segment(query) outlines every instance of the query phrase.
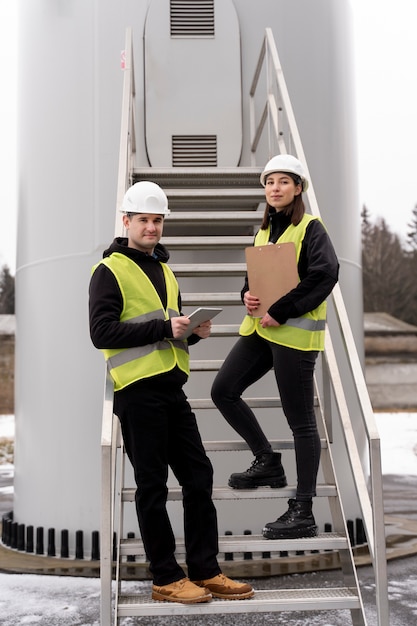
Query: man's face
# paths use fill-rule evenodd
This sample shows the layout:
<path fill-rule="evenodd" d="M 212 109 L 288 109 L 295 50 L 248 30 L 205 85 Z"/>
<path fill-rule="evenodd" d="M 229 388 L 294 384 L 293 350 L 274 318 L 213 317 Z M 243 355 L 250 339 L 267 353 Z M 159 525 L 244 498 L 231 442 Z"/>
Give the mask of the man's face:
<path fill-rule="evenodd" d="M 137 213 L 128 218 L 127 214 L 123 216 L 123 221 L 124 225 L 127 230 L 128 242 L 128 246 L 149 254 L 152 254 L 155 247 L 162 235 L 164 217 L 159 214 L 151 214 Z"/>

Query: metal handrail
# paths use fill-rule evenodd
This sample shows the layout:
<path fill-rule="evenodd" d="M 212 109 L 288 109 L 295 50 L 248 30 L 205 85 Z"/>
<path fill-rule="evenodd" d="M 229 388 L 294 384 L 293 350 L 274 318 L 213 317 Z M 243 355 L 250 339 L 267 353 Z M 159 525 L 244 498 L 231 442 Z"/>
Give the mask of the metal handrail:
<path fill-rule="evenodd" d="M 117 424 L 113 414 L 113 404 L 114 388 L 112 380 L 107 374 L 105 380 L 102 420 L 101 449 L 101 504 L 100 527 L 100 583 L 101 587 L 100 604 L 100 626 L 110 626 L 112 619 L 112 594 L 113 550 L 114 518 L 115 504 L 114 500 L 115 488 L 115 476 L 117 435 L 115 431 Z"/>
<path fill-rule="evenodd" d="M 101 451 L 101 478 L 102 482 L 101 493 L 100 570 L 101 587 L 100 608 L 100 626 L 110 626 L 112 622 L 112 595 L 114 522 L 116 506 L 116 471 L 117 451 L 120 446 L 121 439 L 119 422 L 113 413 L 114 386 L 110 376 L 106 374 L 105 383 L 102 422 Z M 134 166 L 133 160 L 136 150 L 135 125 L 135 90 L 133 56 L 132 30 L 128 27 L 126 34 L 124 57 L 124 71 L 120 137 L 115 228 L 115 236 L 122 235 L 122 223 L 117 209 L 121 206 L 126 189 L 132 183 L 131 176 Z"/>
<path fill-rule="evenodd" d="M 365 531 L 374 568 L 379 626 L 389 626 L 389 608 L 388 603 L 385 535 L 380 440 L 360 360 L 356 348 L 340 287 L 337 284 L 332 293 L 332 298 L 339 328 L 346 352 L 347 361 L 353 379 L 359 405 L 359 410 L 368 444 L 369 464 L 370 496 L 367 488 L 366 475 L 358 449 L 348 407 L 338 371 L 337 361 L 330 337 L 326 339 L 325 356 L 328 367 L 326 368 L 337 405 L 356 490 L 363 517 Z M 308 178 L 311 181 L 305 156 L 274 39 L 271 28 L 267 28 L 265 34 L 250 91 L 250 120 L 252 165 L 256 165 L 256 152 L 267 123 L 268 125 L 269 158 L 278 152 L 295 154 L 302 163 Z M 266 75 L 266 89 L 267 93 L 264 104 L 260 106 L 259 120 L 256 124 L 256 105 L 255 98 L 263 69 Z M 320 213 L 312 182 L 306 193 L 311 214 L 320 218 Z"/>
<path fill-rule="evenodd" d="M 131 175 L 134 165 L 133 161 L 136 150 L 135 121 L 135 88 L 134 71 L 133 52 L 132 31 L 129 27 L 126 32 L 123 69 L 124 71 L 121 122 L 119 154 L 119 164 L 117 186 L 117 208 L 121 207 L 123 198 L 127 188 L 132 184 Z M 122 224 L 120 219 L 120 215 L 116 209 L 115 228 L 115 235 L 122 235 Z"/>

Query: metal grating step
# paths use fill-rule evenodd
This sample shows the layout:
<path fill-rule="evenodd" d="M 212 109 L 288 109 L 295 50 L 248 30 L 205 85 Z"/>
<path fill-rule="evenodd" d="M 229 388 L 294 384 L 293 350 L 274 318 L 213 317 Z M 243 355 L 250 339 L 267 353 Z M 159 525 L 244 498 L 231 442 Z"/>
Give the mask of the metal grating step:
<path fill-rule="evenodd" d="M 210 440 L 212 441 L 204 440 L 204 444 L 205 450 L 210 452 L 221 451 L 246 451 L 250 449 L 247 443 L 242 440 L 226 440 L 218 441 Z M 294 438 L 284 440 L 276 440 L 270 439 L 269 441 L 274 450 L 275 451 L 290 450 L 294 449 Z M 324 437 L 321 441 L 321 449 L 327 449 L 328 446 L 327 441 Z"/>
<path fill-rule="evenodd" d="M 218 211 L 204 211 L 206 210 L 196 211 L 195 209 L 196 203 L 195 198 L 191 198 L 194 210 L 186 211 L 173 211 L 166 219 L 166 226 L 172 224 L 199 225 L 207 225 L 205 224 L 220 226 L 228 225 L 239 226 L 248 226 L 259 225 L 262 220 L 263 212 L 249 210 L 247 211 L 225 211 L 220 207 Z M 219 206 L 219 201 L 215 200 L 216 206 Z M 180 206 L 184 206 L 183 202 Z M 170 200 L 170 207 L 172 205 Z"/>
<path fill-rule="evenodd" d="M 281 408 L 282 404 L 279 397 L 258 397 L 254 398 L 242 397 L 248 406 L 252 408 Z M 189 399 L 190 404 L 193 409 L 217 409 L 211 399 Z M 319 407 L 318 399 L 316 396 L 314 399 L 314 405 Z"/>
<path fill-rule="evenodd" d="M 252 552 L 264 552 L 279 553 L 285 551 L 289 552 L 300 551 L 335 550 L 342 550 L 348 548 L 348 542 L 346 537 L 339 533 L 320 533 L 315 537 L 309 538 L 274 540 L 268 540 L 259 535 L 243 535 L 219 536 L 219 553 L 225 553 Z M 121 556 L 144 556 L 144 550 L 142 541 L 135 538 L 121 539 Z M 176 539 L 176 555 L 182 558 L 185 554 L 185 547 L 183 539 Z"/>
<path fill-rule="evenodd" d="M 192 604 L 186 605 L 178 603 L 153 601 L 149 599 L 150 593 L 134 595 L 122 595 L 119 599 L 118 613 L 119 617 L 146 615 L 191 615 L 245 613 L 254 613 L 280 611 L 295 611 L 357 609 L 361 606 L 356 589 L 348 587 L 340 587 L 336 588 L 316 589 L 283 589 L 266 591 L 262 590 L 255 592 L 255 596 L 248 600 L 231 601 L 215 599 L 208 603 Z"/>
<path fill-rule="evenodd" d="M 172 264 L 170 266 L 176 276 L 183 277 L 195 276 L 202 277 L 239 276 L 244 276 L 246 272 L 246 263 L 188 263 L 186 264 Z"/>
<path fill-rule="evenodd" d="M 204 306 L 229 305 L 233 305 L 237 304 L 242 306 L 242 304 L 240 292 L 228 292 L 218 293 L 220 292 L 212 293 L 203 292 L 199 293 L 182 293 L 182 301 L 183 305 Z"/>
<path fill-rule="evenodd" d="M 222 364 L 223 364 L 223 360 L 190 360 L 190 371 L 200 371 L 198 372 L 207 371 L 218 371 Z"/>
<path fill-rule="evenodd" d="M 201 206 L 220 208 L 228 207 L 244 209 L 246 207 L 250 213 L 256 212 L 258 205 L 265 202 L 265 195 L 262 188 L 257 189 L 249 188 L 238 189 L 234 188 L 191 188 L 171 188 L 165 187 L 165 192 L 168 198 L 170 208 L 181 207 L 183 208 Z"/>
<path fill-rule="evenodd" d="M 236 490 L 229 487 L 213 487 L 213 500 L 228 500 L 232 501 L 237 500 L 256 500 L 282 498 L 294 498 L 296 494 L 296 485 L 277 489 L 268 487 L 264 488 L 250 489 L 245 490 L 241 489 Z M 317 485 L 317 497 L 332 497 L 337 495 L 337 491 L 335 485 L 325 484 Z M 174 487 L 168 489 L 168 501 L 182 501 L 183 496 L 181 487 Z M 127 487 L 122 490 L 122 502 L 134 502 L 136 489 L 132 487 Z"/>
<path fill-rule="evenodd" d="M 133 179 L 135 183 L 141 180 L 150 180 L 159 184 L 163 187 L 182 187 L 186 188 L 193 187 L 220 187 L 235 186 L 240 188 L 245 187 L 259 187 L 261 190 L 260 180 L 261 168 L 227 167 L 222 168 L 192 167 L 178 167 L 174 168 L 137 168 L 133 170 Z"/>
<path fill-rule="evenodd" d="M 213 236 L 209 237 L 203 236 L 194 236 L 186 237 L 182 236 L 178 237 L 172 236 L 163 237 L 160 242 L 170 250 L 172 249 L 189 250 L 209 250 L 222 248 L 231 249 L 242 249 L 253 246 L 253 235 L 249 236 L 232 236 L 228 237 L 220 236 Z"/>
<path fill-rule="evenodd" d="M 276 397 L 259 397 L 255 398 L 243 398 L 249 407 L 254 408 L 274 408 L 278 407 L 281 408 L 282 404 L 280 398 Z M 215 409 L 217 410 L 212 400 L 210 399 L 189 399 L 189 402 L 193 410 L 202 409 Z"/>
<path fill-rule="evenodd" d="M 211 331 L 211 337 L 224 337 L 237 336 L 241 324 L 226 324 L 224 325 L 213 325 Z"/>

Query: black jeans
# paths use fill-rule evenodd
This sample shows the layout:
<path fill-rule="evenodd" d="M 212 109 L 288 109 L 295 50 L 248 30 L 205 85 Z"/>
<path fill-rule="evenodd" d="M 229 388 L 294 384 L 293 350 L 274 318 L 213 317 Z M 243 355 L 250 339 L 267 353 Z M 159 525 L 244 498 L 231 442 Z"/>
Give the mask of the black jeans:
<path fill-rule="evenodd" d="M 305 351 L 297 350 L 269 342 L 255 333 L 249 336 L 240 337 L 225 360 L 214 381 L 212 388 L 212 398 L 217 407 L 228 422 L 248 444 L 254 455 L 271 452 L 272 448 L 253 412 L 240 396 L 252 384 L 260 379 L 273 367 L 281 399 L 283 410 L 294 438 L 297 474 L 297 499 L 309 500 L 316 495 L 316 485 L 321 449 L 314 408 L 314 368 L 318 353 L 314 351 Z"/>
<path fill-rule="evenodd" d="M 147 380 L 131 385 L 115 394 L 115 413 L 119 416 L 126 451 L 134 469 L 136 485 L 136 507 L 140 530 L 153 577 L 154 585 L 165 585 L 182 578 L 186 575 L 175 559 L 175 538 L 166 508 L 168 467 L 171 467 L 183 491 L 184 529 L 188 575 L 193 580 L 210 578 L 221 572 L 217 560 L 218 542 L 217 514 L 212 500 L 213 470 L 211 463 L 205 452 L 194 416 L 182 388 L 166 388 L 160 376 L 158 381 Z"/>

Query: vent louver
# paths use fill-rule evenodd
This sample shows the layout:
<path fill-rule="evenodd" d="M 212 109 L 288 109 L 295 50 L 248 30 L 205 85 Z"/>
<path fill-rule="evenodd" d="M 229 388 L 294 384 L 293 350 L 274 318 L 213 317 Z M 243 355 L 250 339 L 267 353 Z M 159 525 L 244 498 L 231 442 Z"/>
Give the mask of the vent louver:
<path fill-rule="evenodd" d="M 170 0 L 170 19 L 171 37 L 214 37 L 215 32 L 214 21 L 214 0 Z"/>
<path fill-rule="evenodd" d="M 172 163 L 173 167 L 203 167 L 208 166 L 217 167 L 217 135 L 176 135 L 172 137 Z"/>

